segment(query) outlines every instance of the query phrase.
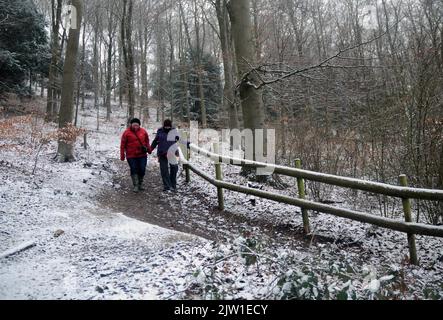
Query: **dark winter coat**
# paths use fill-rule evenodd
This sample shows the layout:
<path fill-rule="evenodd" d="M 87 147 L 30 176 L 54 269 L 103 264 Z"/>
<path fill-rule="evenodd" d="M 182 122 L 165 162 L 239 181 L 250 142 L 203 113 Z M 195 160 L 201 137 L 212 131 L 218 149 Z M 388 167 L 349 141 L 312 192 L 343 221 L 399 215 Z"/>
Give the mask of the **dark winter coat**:
<path fill-rule="evenodd" d="M 121 160 L 138 158 L 146 157 L 148 153 L 144 153 L 142 149 L 142 145 L 147 148 L 149 155 L 152 151 L 150 145 L 149 135 L 145 129 L 141 128 L 135 132 L 132 128 L 128 128 L 123 134 L 121 140 L 120 152 Z"/>
<path fill-rule="evenodd" d="M 173 145 L 180 140 L 178 132 L 175 128 L 169 129 L 160 128 L 157 132 L 156 136 L 151 146 L 151 148 L 152 152 L 156 147 L 157 149 L 157 154 L 159 158 L 162 157 L 166 157 L 168 152 Z"/>

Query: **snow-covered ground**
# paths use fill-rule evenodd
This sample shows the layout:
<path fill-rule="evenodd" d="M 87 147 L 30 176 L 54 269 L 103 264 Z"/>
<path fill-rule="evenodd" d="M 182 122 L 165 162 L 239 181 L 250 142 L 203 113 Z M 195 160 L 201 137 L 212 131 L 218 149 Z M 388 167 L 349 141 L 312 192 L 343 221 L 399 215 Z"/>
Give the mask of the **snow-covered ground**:
<path fill-rule="evenodd" d="M 149 299 L 164 297 L 174 291 L 181 278 L 187 273 L 185 256 L 177 253 L 184 252 L 192 256 L 194 248 L 205 245 L 206 241 L 198 237 L 165 229 L 125 217 L 122 213 L 101 209 L 94 199 L 100 189 L 117 187 L 112 185 L 113 163 L 118 157 L 122 118 L 116 118 L 113 122 L 102 125 L 100 132 L 94 132 L 94 113 L 84 112 L 88 115 L 82 118 L 83 126 L 89 130 L 88 141 L 90 148 L 86 151 L 77 145 L 77 163 L 61 164 L 54 161 L 55 143 L 51 143 L 40 156 L 35 176 L 31 176 L 34 160 L 25 148 L 10 150 L 3 147 L 0 156 L 0 254 L 28 242 L 34 242 L 36 246 L 12 256 L 0 259 L 0 299 L 124 299 L 128 298 Z M 5 139 L 1 139 L 1 145 L 8 143 Z M 46 127 L 42 130 L 52 130 Z"/>
<path fill-rule="evenodd" d="M 44 148 L 39 158 L 35 175 L 31 175 L 37 147 L 28 141 L 32 133 L 25 133 L 21 138 L 0 137 L 0 254 L 30 241 L 36 244 L 31 248 L 0 260 L 0 299 L 246 299 L 270 299 L 293 298 L 318 299 L 443 299 L 443 240 L 434 238 L 416 237 L 421 266 L 415 267 L 407 264 L 404 257 L 408 254 L 406 235 L 327 215 L 310 213 L 314 238 L 301 237 L 301 217 L 299 208 L 225 191 L 226 213 L 214 212 L 217 196 L 215 188 L 194 175 L 189 185 L 184 184 L 181 177 L 179 193 L 165 200 L 176 212 L 170 215 L 184 228 L 173 227 L 166 229 L 130 218 L 127 213 L 105 205 L 99 195 L 110 195 L 109 202 L 116 196 L 130 207 L 135 196 L 115 181 L 123 167 L 118 160 L 119 141 L 125 122 L 124 110 L 115 109 L 111 123 L 101 122 L 100 131 L 96 132 L 95 113 L 92 109 L 81 113 L 80 124 L 88 130 L 88 151 L 82 148 L 80 138 L 76 147 L 78 162 L 61 164 L 54 161 L 55 142 Z M 239 168 L 223 166 L 226 180 L 245 185 L 249 183 L 238 175 Z M 210 174 L 215 168 L 206 158 L 191 159 Z M 265 190 L 296 196 L 296 187 L 282 191 L 264 185 Z M 29 130 L 34 131 L 54 129 L 37 121 Z M 158 188 L 160 181 L 149 181 L 149 188 Z M 160 125 L 153 122 L 148 129 L 150 134 Z M 159 170 L 152 157 L 150 165 L 151 170 Z M 5 144 L 17 144 L 16 148 L 4 148 Z M 156 206 L 147 206 L 145 210 L 158 210 Z M 204 239 L 190 233 L 207 235 Z M 170 229 L 186 230 L 186 234 Z M 342 204 L 353 208 L 352 202 Z"/>
<path fill-rule="evenodd" d="M 280 277 L 281 285 L 272 297 L 318 298 L 399 299 L 443 299 L 443 239 L 423 236 L 416 236 L 417 249 L 420 260 L 420 268 L 407 264 L 408 248 L 405 234 L 325 214 L 310 212 L 310 219 L 313 237 L 293 243 L 287 236 L 288 232 L 294 232 L 295 239 L 302 231 L 302 220 L 299 208 L 225 190 L 224 194 L 226 211 L 253 221 L 266 221 L 275 226 L 274 234 L 269 238 L 252 229 L 248 237 L 258 242 L 259 251 L 267 257 L 260 263 L 272 269 L 275 274 L 290 274 L 289 278 Z M 217 202 L 216 189 L 194 175 L 189 188 L 208 195 L 208 201 Z M 239 175 L 240 169 L 236 167 L 223 165 L 224 180 L 249 187 L 251 183 Z M 338 206 L 365 211 L 370 211 L 367 205 L 350 202 L 336 191 L 332 198 L 339 202 Z M 294 186 L 284 190 L 277 190 L 269 186 L 261 185 L 264 190 L 296 197 L 296 179 L 284 178 L 286 183 Z M 210 160 L 202 156 L 194 156 L 191 161 L 204 171 L 214 175 L 214 167 Z M 293 284 L 298 284 L 300 290 L 295 289 Z M 303 288 L 311 288 L 306 293 Z"/>

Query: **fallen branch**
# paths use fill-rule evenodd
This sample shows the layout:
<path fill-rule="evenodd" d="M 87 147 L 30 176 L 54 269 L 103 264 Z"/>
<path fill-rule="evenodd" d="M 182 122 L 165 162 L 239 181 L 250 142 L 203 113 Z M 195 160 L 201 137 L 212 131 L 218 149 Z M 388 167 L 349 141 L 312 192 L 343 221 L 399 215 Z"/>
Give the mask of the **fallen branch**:
<path fill-rule="evenodd" d="M 35 241 L 30 241 L 22 244 L 21 245 L 11 249 L 3 252 L 4 253 L 0 253 L 0 259 L 6 258 L 31 248 L 35 246 L 37 246 L 36 245 Z"/>

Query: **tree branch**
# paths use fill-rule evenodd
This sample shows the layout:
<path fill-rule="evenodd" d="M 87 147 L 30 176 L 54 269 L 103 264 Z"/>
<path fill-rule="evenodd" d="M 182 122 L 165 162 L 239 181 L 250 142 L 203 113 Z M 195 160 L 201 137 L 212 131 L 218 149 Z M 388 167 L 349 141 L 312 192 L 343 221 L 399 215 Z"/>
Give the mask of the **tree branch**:
<path fill-rule="evenodd" d="M 379 35 L 365 42 L 360 43 L 350 47 L 340 50 L 334 55 L 327 58 L 315 65 L 309 66 L 304 68 L 291 71 L 285 71 L 281 70 L 280 72 L 285 74 L 275 79 L 269 80 L 265 80 L 260 76 L 258 71 L 264 67 L 263 65 L 253 68 L 250 63 L 243 58 L 251 67 L 251 70 L 242 77 L 240 83 L 236 86 L 239 87 L 243 83 L 247 84 L 258 90 L 267 85 L 275 84 L 293 76 L 310 71 L 327 67 L 337 67 L 328 63 L 336 58 L 340 58 L 342 54 L 360 47 L 371 43 L 379 39 L 385 35 L 388 32 L 386 31 Z M 258 84 L 252 83 L 249 78 L 252 73 L 256 73 L 259 77 L 260 83 Z"/>

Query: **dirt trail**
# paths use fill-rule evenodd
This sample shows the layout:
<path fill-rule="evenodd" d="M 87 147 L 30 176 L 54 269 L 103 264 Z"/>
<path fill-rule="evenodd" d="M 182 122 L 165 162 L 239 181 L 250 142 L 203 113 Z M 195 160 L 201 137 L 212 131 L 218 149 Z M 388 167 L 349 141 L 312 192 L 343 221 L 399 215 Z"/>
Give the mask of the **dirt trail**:
<path fill-rule="evenodd" d="M 148 167 L 144 185 L 147 190 L 137 194 L 133 193 L 127 164 L 122 162 L 115 163 L 118 169 L 113 181 L 116 188 L 107 189 L 100 195 L 99 200 L 103 206 L 114 211 L 120 212 L 130 217 L 169 229 L 199 236 L 215 241 L 235 238 L 241 236 L 257 235 L 263 238 L 272 239 L 272 242 L 283 242 L 287 245 L 291 243 L 298 246 L 303 245 L 309 245 L 311 240 L 304 237 L 300 228 L 286 225 L 273 225 L 266 221 L 252 220 L 228 211 L 220 211 L 217 207 L 217 200 L 210 198 L 195 184 L 186 184 L 184 180 L 184 174 L 180 168 L 177 193 L 164 193 L 159 172 L 159 165 L 155 158 L 151 158 Z M 208 184 L 208 188 L 213 187 Z"/>

